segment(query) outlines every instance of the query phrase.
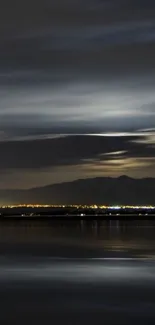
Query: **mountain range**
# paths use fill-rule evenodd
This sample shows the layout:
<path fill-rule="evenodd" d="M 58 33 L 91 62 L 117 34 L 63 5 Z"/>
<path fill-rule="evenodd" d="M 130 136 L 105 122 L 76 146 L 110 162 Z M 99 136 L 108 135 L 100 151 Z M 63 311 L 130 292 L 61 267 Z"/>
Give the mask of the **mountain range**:
<path fill-rule="evenodd" d="M 81 179 L 71 182 L 67 182 L 59 184 L 50 185 L 43 187 L 34 188 L 26 190 L 0 190 L 0 201 L 1 205 L 4 204 L 63 204 L 88 204 L 123 205 L 155 205 L 155 178 L 146 178 L 136 179 L 128 177 L 124 175 L 117 178 L 105 177 L 101 177 L 85 179 Z"/>

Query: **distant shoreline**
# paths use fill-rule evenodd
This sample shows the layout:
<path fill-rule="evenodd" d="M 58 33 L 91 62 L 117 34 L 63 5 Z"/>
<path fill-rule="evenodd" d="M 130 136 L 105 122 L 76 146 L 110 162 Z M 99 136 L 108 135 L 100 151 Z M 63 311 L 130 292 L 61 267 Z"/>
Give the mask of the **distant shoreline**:
<path fill-rule="evenodd" d="M 114 214 L 109 216 L 109 214 L 99 215 L 87 215 L 83 216 L 75 215 L 67 215 L 69 216 L 63 215 L 45 215 L 39 216 L 35 215 L 31 216 L 11 215 L 1 216 L 0 218 L 0 222 L 11 221 L 38 221 L 42 222 L 46 221 L 50 222 L 55 221 L 71 221 L 69 222 L 78 221 L 100 221 L 104 220 L 108 221 L 113 220 L 122 220 L 126 221 L 135 220 L 155 220 L 155 213 L 153 214 L 143 215 L 139 215 L 135 213 L 127 215 L 128 214 L 122 214 L 118 215 Z"/>

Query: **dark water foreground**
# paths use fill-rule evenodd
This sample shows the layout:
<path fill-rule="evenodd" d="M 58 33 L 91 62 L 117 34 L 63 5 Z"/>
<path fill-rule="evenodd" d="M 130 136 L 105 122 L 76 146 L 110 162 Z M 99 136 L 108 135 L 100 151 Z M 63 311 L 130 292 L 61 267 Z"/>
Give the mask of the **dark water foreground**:
<path fill-rule="evenodd" d="M 25 222 L 19 224 L 15 223 L 0 224 L 0 324 L 67 324 L 139 324 L 155 324 L 155 224 L 151 222 L 136 222 L 124 223 L 114 222 L 97 224 L 93 223 L 61 223 L 45 224 Z"/>

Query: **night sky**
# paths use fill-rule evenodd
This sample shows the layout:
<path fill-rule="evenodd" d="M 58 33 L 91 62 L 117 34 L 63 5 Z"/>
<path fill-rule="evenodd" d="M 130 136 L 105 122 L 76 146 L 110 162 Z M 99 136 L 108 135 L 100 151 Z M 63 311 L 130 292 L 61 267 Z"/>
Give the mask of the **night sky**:
<path fill-rule="evenodd" d="M 2 0 L 0 14 L 0 189 L 6 189 L 29 188 L 79 179 L 100 176 L 111 176 L 116 177 L 122 174 L 137 178 L 146 177 L 155 177 L 155 18 L 155 0 L 13 0 Z"/>

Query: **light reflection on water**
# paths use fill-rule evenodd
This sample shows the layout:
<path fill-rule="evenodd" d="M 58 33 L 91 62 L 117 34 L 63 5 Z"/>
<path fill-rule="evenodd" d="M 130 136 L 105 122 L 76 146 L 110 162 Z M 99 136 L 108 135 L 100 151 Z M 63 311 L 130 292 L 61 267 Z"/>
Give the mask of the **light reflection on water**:
<path fill-rule="evenodd" d="M 154 256 L 155 250 L 155 221 L 149 221 L 145 220 L 139 221 L 103 221 L 99 222 L 93 221 L 94 222 L 76 221 L 64 221 L 58 222 L 54 221 L 50 222 L 28 221 L 24 220 L 19 222 L 15 221 L 5 222 L 0 223 L 0 243 L 5 242 L 9 243 L 14 242 L 33 243 L 60 244 L 63 248 L 63 245 L 83 247 L 100 248 L 109 251 L 122 251 L 126 252 L 130 250 L 134 251 L 138 249 L 138 254 Z"/>
<path fill-rule="evenodd" d="M 54 319 L 56 324 L 104 324 L 138 324 L 155 324 L 154 302 L 155 298 L 155 262 L 149 258 L 155 255 L 155 223 L 151 221 L 109 222 L 104 221 L 100 223 L 68 222 L 32 222 L 26 221 L 18 223 L 14 222 L 0 223 L 0 293 L 1 307 L 0 324 L 25 324 L 29 323 L 40 324 L 49 324 Z M 123 258 L 113 258 L 114 254 L 118 254 L 123 251 Z M 127 251 L 134 255 L 130 258 L 124 258 Z M 150 259 L 138 259 L 142 255 Z"/>

